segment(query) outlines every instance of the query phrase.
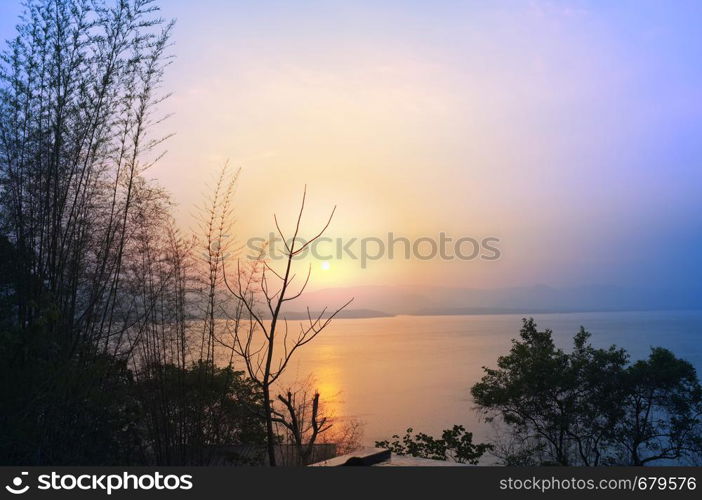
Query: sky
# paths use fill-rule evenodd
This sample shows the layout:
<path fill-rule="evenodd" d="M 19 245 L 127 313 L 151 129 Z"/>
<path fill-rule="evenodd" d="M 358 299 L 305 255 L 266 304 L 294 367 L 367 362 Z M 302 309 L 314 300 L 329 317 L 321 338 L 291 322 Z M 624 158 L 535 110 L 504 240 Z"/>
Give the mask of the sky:
<path fill-rule="evenodd" d="M 388 284 L 490 288 L 532 285 L 573 286 L 597 284 L 702 291 L 702 167 L 702 3 L 695 1 L 444 1 L 422 2 L 402 1 L 251 2 L 163 0 L 162 16 L 177 19 L 172 48 L 175 58 L 163 86 L 173 94 L 161 107 L 171 115 L 159 132 L 176 134 L 167 142 L 167 155 L 148 174 L 168 189 L 177 205 L 175 215 L 184 232 L 194 227 L 192 215 L 225 161 L 242 170 L 236 194 L 236 237 L 239 242 L 274 231 L 272 213 L 278 213 L 283 228 L 290 228 L 305 184 L 309 196 L 302 234 L 311 235 L 323 226 L 332 207 L 338 207 L 327 235 L 334 238 L 384 237 L 389 232 L 415 240 L 445 233 L 451 237 L 499 238 L 499 260 L 381 259 L 362 265 L 349 257 L 312 263 L 314 287 Z M 20 2 L 0 3 L 0 38 L 11 37 Z"/>

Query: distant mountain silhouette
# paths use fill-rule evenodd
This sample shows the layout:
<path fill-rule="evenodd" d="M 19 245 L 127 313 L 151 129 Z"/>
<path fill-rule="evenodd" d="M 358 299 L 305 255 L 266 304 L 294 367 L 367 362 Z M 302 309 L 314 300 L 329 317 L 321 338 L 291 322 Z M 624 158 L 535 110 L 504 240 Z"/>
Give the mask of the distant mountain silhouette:
<path fill-rule="evenodd" d="M 344 318 L 348 319 L 363 318 L 389 317 L 394 315 L 392 314 L 376 310 L 366 309 L 344 309 L 334 316 L 340 319 Z M 284 317 L 289 320 L 307 320 L 310 316 L 313 320 L 316 319 L 323 310 L 323 308 L 311 310 L 308 316 L 307 310 L 293 310 L 282 313 Z M 324 319 L 330 316 L 336 309 L 336 307 L 328 307 L 322 316 Z M 270 318 L 270 314 L 263 313 L 262 316 L 265 320 Z"/>
<path fill-rule="evenodd" d="M 557 288 L 544 285 L 491 289 L 449 288 L 445 287 L 374 286 L 330 288 L 309 292 L 288 307 L 292 310 L 306 307 L 318 311 L 327 306 L 332 310 L 354 296 L 353 309 L 345 311 L 346 317 L 353 313 L 354 317 L 366 317 L 364 311 L 386 315 L 408 314 L 413 315 L 502 314 L 526 314 L 563 312 L 683 309 L 702 309 L 701 295 L 684 291 L 651 289 L 644 290 L 602 285 Z"/>

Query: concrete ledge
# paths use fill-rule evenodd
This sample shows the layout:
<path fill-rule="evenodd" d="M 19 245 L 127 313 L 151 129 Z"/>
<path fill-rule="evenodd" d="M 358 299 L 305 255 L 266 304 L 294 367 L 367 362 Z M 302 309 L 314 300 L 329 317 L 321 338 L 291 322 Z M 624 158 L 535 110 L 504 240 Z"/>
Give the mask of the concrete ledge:
<path fill-rule="evenodd" d="M 312 466 L 331 467 L 340 466 L 372 466 L 390 460 L 391 456 L 390 450 L 377 448 L 373 448 L 369 447 L 360 449 L 350 454 L 336 457 L 309 465 Z"/>

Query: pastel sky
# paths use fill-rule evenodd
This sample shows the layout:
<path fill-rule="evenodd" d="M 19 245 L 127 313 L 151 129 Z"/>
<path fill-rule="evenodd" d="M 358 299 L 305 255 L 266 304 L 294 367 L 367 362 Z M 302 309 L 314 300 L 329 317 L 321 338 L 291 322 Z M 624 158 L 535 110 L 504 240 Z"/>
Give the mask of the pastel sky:
<path fill-rule="evenodd" d="M 329 234 L 334 237 L 382 236 L 389 232 L 413 238 L 445 232 L 453 236 L 500 237 L 501 260 L 493 262 L 379 260 L 362 269 L 357 261 L 330 261 L 330 269 L 312 274 L 316 285 L 403 284 L 491 287 L 543 284 L 556 285 L 606 284 L 699 290 L 702 277 L 702 35 L 701 1 L 434 1 L 252 2 L 163 0 L 163 16 L 177 18 L 173 50 L 176 57 L 164 86 L 174 94 L 162 109 L 174 113 L 162 130 L 173 133 L 165 159 L 150 172 L 175 197 L 179 225 L 190 228 L 192 210 L 225 160 L 243 169 L 237 193 L 238 238 L 268 234 L 275 211 L 288 226 L 305 183 L 309 194 L 308 233 L 316 231 L 333 205 L 339 206 Z M 4 1 L 0 6 L 0 37 L 11 36 L 20 6 Z"/>

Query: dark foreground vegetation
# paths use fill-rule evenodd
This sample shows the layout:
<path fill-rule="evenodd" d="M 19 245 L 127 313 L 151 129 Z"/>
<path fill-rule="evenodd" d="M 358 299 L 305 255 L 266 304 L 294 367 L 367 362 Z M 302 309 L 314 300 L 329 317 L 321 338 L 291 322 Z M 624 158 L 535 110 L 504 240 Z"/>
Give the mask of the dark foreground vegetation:
<path fill-rule="evenodd" d="M 402 438 L 394 435 L 392 440 L 375 443 L 401 454 L 475 463 L 487 452 L 504 465 L 564 465 L 569 466 L 702 464 L 702 390 L 694 367 L 662 347 L 652 348 L 648 359 L 631 362 L 626 351 L 613 346 L 607 349 L 595 348 L 589 342 L 590 334 L 582 328 L 574 338 L 570 353 L 555 347 L 551 330 L 539 331 L 533 319 L 525 320 L 518 339 L 513 340 L 511 351 L 498 359 L 496 369 L 484 368 L 485 375 L 471 390 L 474 402 L 486 420 L 495 424 L 495 442 L 488 444 L 472 444 L 472 435 L 459 426 L 444 432 L 440 439 L 423 434 L 412 435 L 412 429 Z"/>
<path fill-rule="evenodd" d="M 29 0 L 15 36 L 3 51 L 0 66 L 0 464 L 303 464 L 318 458 L 318 446 L 333 440 L 337 452 L 358 439 L 358 426 L 338 425 L 311 386 L 280 387 L 280 379 L 294 353 L 325 329 L 335 312 L 310 317 L 290 332 L 283 317 L 284 303 L 303 294 L 306 283 L 293 289 L 293 257 L 305 248 L 288 247 L 283 269 L 276 272 L 263 260 L 242 266 L 232 257 L 232 197 L 236 174 L 225 169 L 200 213 L 200 234 L 183 237 L 173 225 L 168 195 L 145 174 L 161 156 L 164 137 L 153 134 L 164 117 L 162 79 L 170 60 L 169 39 L 174 24 L 162 19 L 153 0 Z M 293 237 L 297 237 L 304 207 L 304 197 Z"/>

